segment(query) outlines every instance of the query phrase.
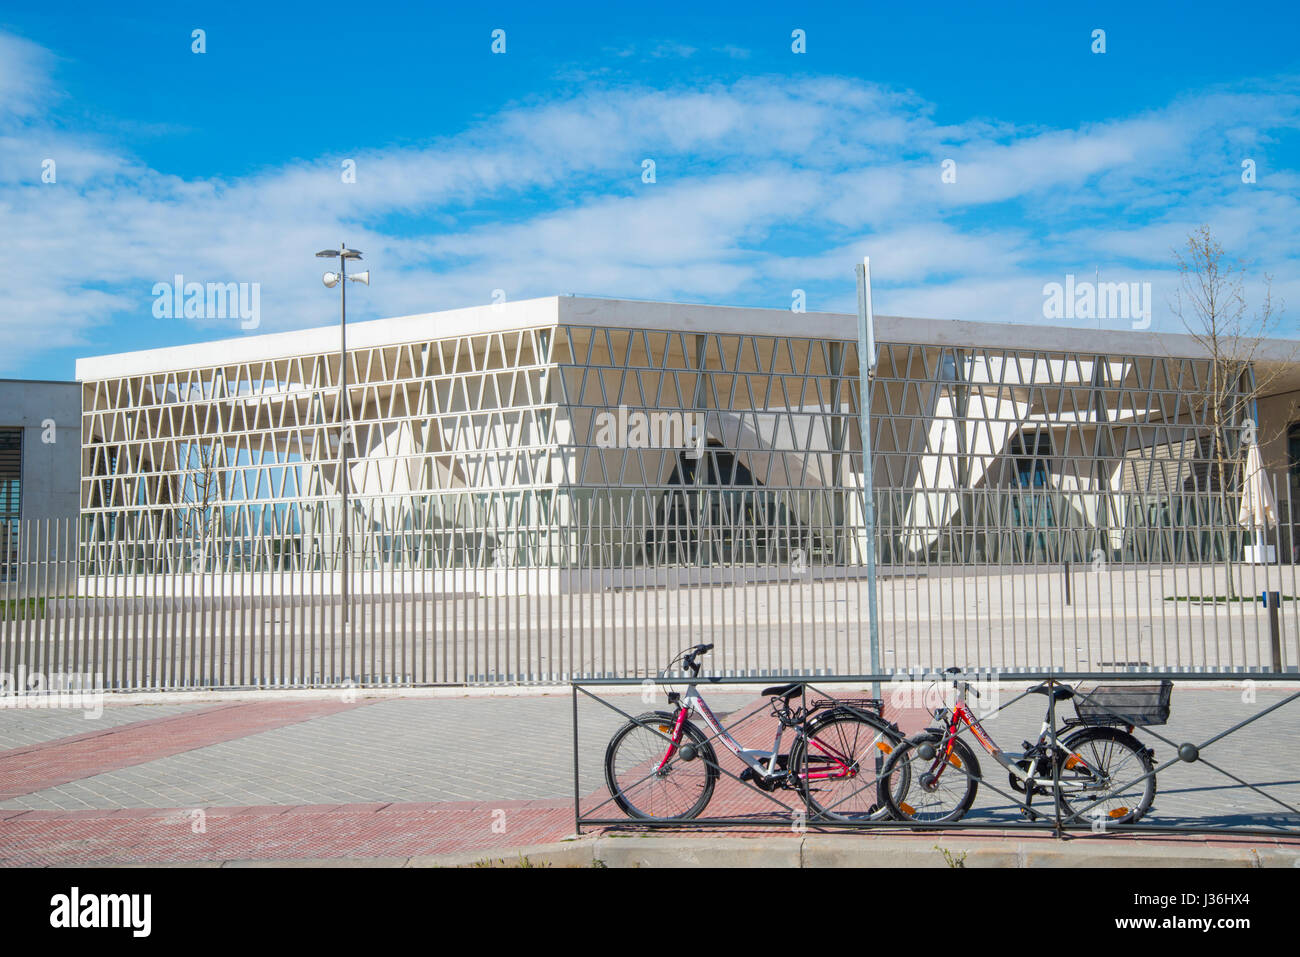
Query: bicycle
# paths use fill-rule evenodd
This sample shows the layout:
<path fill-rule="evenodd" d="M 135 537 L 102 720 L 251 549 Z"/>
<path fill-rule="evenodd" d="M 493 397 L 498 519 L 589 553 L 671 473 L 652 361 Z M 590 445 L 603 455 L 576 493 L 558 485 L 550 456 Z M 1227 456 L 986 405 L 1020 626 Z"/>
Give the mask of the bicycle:
<path fill-rule="evenodd" d="M 963 723 L 983 749 L 1007 771 L 1012 789 L 1024 795 L 1023 816 L 1032 821 L 1042 816 L 1030 807 L 1035 796 L 1054 794 L 1063 820 L 1076 818 L 1075 803 L 1089 815 L 1115 825 L 1137 822 L 1149 809 L 1155 796 L 1154 753 L 1131 734 L 1135 723 L 1163 723 L 1163 719 L 1143 721 L 1140 714 L 1132 724 L 1122 715 L 1107 714 L 1105 708 L 1089 708 L 1090 720 L 1085 720 L 1079 704 L 1094 695 L 1080 696 L 1072 686 L 1047 681 L 1026 691 L 1051 697 L 1037 742 L 1023 741 L 1024 753 L 1006 753 L 1000 749 L 967 705 L 967 693 L 980 694 L 965 681 L 952 681 L 959 692 L 952 708 L 940 707 L 932 713 L 939 724 L 915 736 L 894 751 L 879 776 L 879 798 L 897 820 L 933 824 L 959 821 L 974 803 L 982 773 L 974 751 L 959 735 Z M 1054 704 L 1074 699 L 1080 717 L 1053 724 Z M 1159 690 L 1167 719 L 1170 685 L 1163 683 Z M 946 674 L 961 674 L 959 668 L 948 668 Z"/>
<path fill-rule="evenodd" d="M 697 713 L 710 732 L 746 766 L 738 778 L 768 792 L 780 789 L 796 789 L 805 801 L 810 818 L 848 821 L 887 817 L 889 810 L 879 803 L 874 780 L 887 754 L 904 741 L 901 731 L 879 714 L 881 703 L 876 699 L 820 701 L 792 706 L 791 700 L 805 695 L 806 683 L 798 682 L 763 689 L 778 725 L 770 752 L 741 746 L 712 712 L 694 682 L 702 668 L 698 659 L 715 646 L 702 643 L 678 654 L 660 674 L 666 674 L 680 661 L 690 681 L 684 695 L 670 690 L 668 700 L 675 710 L 646 712 L 629 721 L 613 735 L 606 750 L 604 778 L 617 806 L 630 817 L 642 820 L 681 821 L 696 818 L 710 802 L 721 769 L 710 739 L 688 718 Z M 791 730 L 796 735 L 788 753 L 781 753 L 782 738 Z"/>

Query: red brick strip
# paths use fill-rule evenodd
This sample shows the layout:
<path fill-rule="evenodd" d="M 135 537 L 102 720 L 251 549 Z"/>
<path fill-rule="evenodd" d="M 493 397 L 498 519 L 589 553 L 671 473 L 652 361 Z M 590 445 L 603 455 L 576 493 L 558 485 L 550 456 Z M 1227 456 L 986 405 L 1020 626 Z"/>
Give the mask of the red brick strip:
<path fill-rule="evenodd" d="M 190 809 L 157 809 L 102 811 L 0 811 L 0 866 L 73 866 L 212 861 L 322 859 L 350 857 L 397 858 L 482 850 L 485 857 L 509 857 L 510 848 L 557 841 L 573 834 L 573 802 L 565 800 L 536 801 L 459 802 L 211 808 L 200 816 Z"/>
<path fill-rule="evenodd" d="M 326 700 L 287 702 L 254 702 L 218 705 L 180 715 L 146 720 L 0 752 L 0 800 L 6 800 L 77 780 L 269 730 L 348 710 L 369 703 L 365 699 L 354 703 Z"/>
<path fill-rule="evenodd" d="M 208 808 L 201 816 L 188 809 L 149 809 L 66 811 L 0 811 L 0 866 L 80 866 L 237 861 L 281 861 L 356 858 L 402 858 L 481 851 L 483 858 L 511 860 L 517 849 L 562 840 L 573 833 L 572 803 L 567 800 L 511 801 L 365 804 Z M 1054 842 L 1050 832 L 1014 832 L 994 829 L 978 832 L 927 832 L 917 835 L 896 831 L 841 836 L 847 841 L 866 840 L 874 836 L 910 837 L 924 852 L 946 837 L 974 843 L 1004 840 Z M 1143 845 L 1271 846 L 1300 848 L 1296 840 L 1179 834 L 1175 835 L 1117 835 L 1099 839 Z M 672 837 L 733 837 L 751 833 L 744 828 L 721 831 L 671 830 Z M 770 836 L 778 831 L 754 829 L 753 834 Z"/>

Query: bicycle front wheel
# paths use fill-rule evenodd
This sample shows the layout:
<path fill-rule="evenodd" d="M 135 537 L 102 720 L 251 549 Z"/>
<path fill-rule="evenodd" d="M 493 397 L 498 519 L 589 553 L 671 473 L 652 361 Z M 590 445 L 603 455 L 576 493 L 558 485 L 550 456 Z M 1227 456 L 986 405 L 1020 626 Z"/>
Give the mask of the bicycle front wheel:
<path fill-rule="evenodd" d="M 878 778 L 888 757 L 903 741 L 902 735 L 884 720 L 866 712 L 835 711 L 809 723 L 806 735 L 800 737 L 791 748 L 788 769 L 808 806 L 810 818 L 850 821 L 888 818 L 889 811 L 879 800 Z"/>
<path fill-rule="evenodd" d="M 928 733 L 909 741 L 896 749 L 881 774 L 880 797 L 897 820 L 930 824 L 955 822 L 965 815 L 975 800 L 980 776 L 978 761 L 969 746 L 959 738 L 954 739 L 952 751 L 945 762 L 941 757 L 942 739 L 939 734 Z M 920 753 L 925 750 L 932 755 L 926 758 Z"/>
<path fill-rule="evenodd" d="M 647 820 L 687 820 L 698 816 L 711 799 L 718 774 L 718 765 L 714 750 L 702 732 L 688 721 L 684 722 L 680 745 L 668 755 L 675 716 L 666 712 L 648 712 L 625 724 L 612 738 L 607 748 L 605 763 L 606 784 L 618 807 L 630 817 Z"/>

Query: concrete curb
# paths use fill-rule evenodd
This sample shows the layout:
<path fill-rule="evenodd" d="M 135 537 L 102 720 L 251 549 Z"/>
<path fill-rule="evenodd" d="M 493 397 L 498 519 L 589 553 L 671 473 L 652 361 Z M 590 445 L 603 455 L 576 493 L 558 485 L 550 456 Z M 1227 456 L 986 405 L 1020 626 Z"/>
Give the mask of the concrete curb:
<path fill-rule="evenodd" d="M 175 865 L 132 864 L 127 867 L 320 868 L 468 868 L 472 867 L 645 868 L 745 867 L 756 868 L 819 868 L 823 867 L 888 868 L 1056 868 L 1061 867 L 1300 868 L 1300 846 L 1251 845 L 1215 846 L 1181 840 L 1156 843 L 1080 838 L 1066 841 L 971 839 L 958 835 L 941 835 L 932 840 L 905 840 L 882 838 L 845 838 L 833 836 L 769 837 L 667 838 L 648 836 L 592 837 L 506 849 L 484 849 L 431 856 L 270 860 L 232 860 L 182 863 Z"/>
<path fill-rule="evenodd" d="M 709 838 L 599 837 L 555 845 L 542 845 L 494 854 L 463 854 L 411 859 L 407 866 L 472 866 L 490 858 L 498 866 L 511 866 L 522 857 L 535 866 L 594 866 L 598 860 L 605 867 L 747 867 L 770 868 L 847 867 L 1105 867 L 1114 868 L 1137 867 L 1206 868 L 1213 867 L 1300 867 L 1300 846 L 1290 849 L 1268 846 L 1215 847 L 1181 841 L 1156 844 L 1081 839 L 1058 841 L 973 840 L 947 834 L 932 841 L 882 838 L 850 839 L 834 836 L 811 835 L 802 837 Z"/>
<path fill-rule="evenodd" d="M 571 695 L 573 689 L 567 684 L 541 685 L 457 685 L 392 688 L 375 687 L 284 689 L 200 689 L 158 692 L 103 691 L 103 702 L 109 705 L 144 705 L 258 701 L 288 701 L 348 698 L 352 700 L 416 698 L 509 698 Z M 1241 691 L 1241 681 L 1252 679 L 1257 690 L 1293 690 L 1300 679 L 1255 680 L 1251 673 L 1243 672 L 1240 680 L 1186 681 L 1184 688 Z M 931 681 L 906 680 L 887 685 L 886 695 L 914 696 L 925 692 Z M 714 693 L 742 693 L 756 695 L 771 682 L 767 679 L 755 679 L 755 683 L 718 685 Z M 638 693 L 638 685 L 585 685 L 586 690 L 601 696 Z M 999 694 L 1017 694 L 1024 690 L 1024 680 L 1005 673 L 997 682 Z M 868 684 L 848 683 L 838 687 L 845 693 L 867 690 Z M 9 707 L 20 707 L 21 698 L 10 696 L 3 699 Z M 1117 677 L 1137 679 L 1142 677 L 1141 673 L 1122 672 Z M 811 684 L 816 685 L 820 677 L 803 676 Z M 26 696 L 35 702 L 42 699 L 39 695 Z"/>
<path fill-rule="evenodd" d="M 265 701 L 338 700 L 345 696 L 353 701 L 368 699 L 433 698 L 526 697 L 572 694 L 568 685 L 537 685 L 533 686 L 448 686 L 401 688 L 374 688 L 370 687 L 289 689 L 202 689 L 160 692 L 129 692 L 103 691 L 103 702 L 108 705 L 148 705 L 222 702 L 227 703 Z"/>

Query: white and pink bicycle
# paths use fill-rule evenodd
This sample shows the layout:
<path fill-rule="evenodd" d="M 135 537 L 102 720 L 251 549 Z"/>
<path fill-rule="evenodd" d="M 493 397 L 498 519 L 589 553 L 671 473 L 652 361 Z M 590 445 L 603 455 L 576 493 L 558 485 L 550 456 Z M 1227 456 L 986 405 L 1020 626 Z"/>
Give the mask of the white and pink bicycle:
<path fill-rule="evenodd" d="M 679 662 L 691 682 L 683 695 L 672 690 L 667 697 L 674 710 L 646 712 L 631 720 L 615 733 L 605 751 L 605 781 L 616 804 L 631 818 L 653 821 L 683 821 L 698 817 L 709 803 L 721 771 L 711 739 L 689 719 L 694 712 L 717 740 L 746 766 L 737 778 L 764 791 L 797 790 L 806 803 L 809 819 L 848 821 L 885 818 L 889 812 L 878 798 L 878 776 L 886 758 L 905 739 L 899 729 L 880 715 L 880 701 L 868 698 L 815 700 L 806 704 L 806 683 L 798 682 L 763 689 L 762 696 L 769 697 L 777 727 L 771 750 L 746 748 L 736 741 L 710 709 L 695 683 L 701 669 L 698 659 L 714 647 L 705 643 L 681 652 L 660 674 L 665 675 Z M 786 735 L 793 735 L 788 752 L 782 754 L 781 747 Z"/>

